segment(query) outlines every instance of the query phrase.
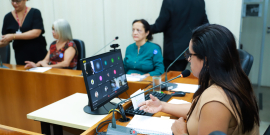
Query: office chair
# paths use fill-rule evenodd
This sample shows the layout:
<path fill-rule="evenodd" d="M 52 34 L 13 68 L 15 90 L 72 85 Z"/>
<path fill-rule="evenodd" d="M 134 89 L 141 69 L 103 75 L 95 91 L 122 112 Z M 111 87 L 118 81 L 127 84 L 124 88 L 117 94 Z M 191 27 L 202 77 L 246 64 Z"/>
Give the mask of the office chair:
<path fill-rule="evenodd" d="M 247 52 L 243 50 L 239 49 L 237 49 L 239 54 L 240 62 L 241 66 L 243 70 L 246 74 L 248 76 L 252 66 L 253 62 L 253 56 Z"/>
<path fill-rule="evenodd" d="M 270 124 L 266 130 L 263 135 L 270 135 Z"/>
<path fill-rule="evenodd" d="M 8 46 L 2 47 L 0 49 L 0 53 L 2 61 L 2 63 L 5 63 L 10 64 L 10 45 L 6 45 Z"/>
<path fill-rule="evenodd" d="M 161 51 L 162 56 L 163 54 L 162 53 L 162 49 L 160 45 L 156 43 L 153 43 L 158 46 L 159 46 L 159 47 Z"/>
<path fill-rule="evenodd" d="M 80 59 L 85 58 L 85 45 L 83 41 L 78 39 L 73 39 L 73 40 L 75 43 L 77 47 L 78 53 L 78 57 L 77 70 L 81 70 L 81 67 L 79 61 L 80 63 Z"/>

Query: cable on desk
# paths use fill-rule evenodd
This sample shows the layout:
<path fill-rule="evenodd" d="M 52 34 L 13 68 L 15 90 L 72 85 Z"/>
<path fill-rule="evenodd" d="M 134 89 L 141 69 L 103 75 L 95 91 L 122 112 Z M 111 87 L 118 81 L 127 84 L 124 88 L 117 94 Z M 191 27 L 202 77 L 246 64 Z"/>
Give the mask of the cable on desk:
<path fill-rule="evenodd" d="M 115 104 L 111 102 L 108 102 L 111 104 L 115 106 L 117 104 Z"/>
<path fill-rule="evenodd" d="M 117 98 L 121 101 L 123 100 L 117 96 Z"/>
<path fill-rule="evenodd" d="M 104 104 L 103 106 L 107 112 L 109 112 L 106 108 Z"/>
<path fill-rule="evenodd" d="M 98 132 L 99 130 L 103 128 L 103 127 L 111 122 L 111 120 L 106 120 L 102 122 L 96 127 L 96 135 L 101 134 L 99 133 L 104 133 L 102 132 Z M 103 123 L 104 123 L 100 128 L 98 127 Z M 118 118 L 117 120 L 119 120 Z M 105 124 L 105 122 L 106 122 L 106 123 Z"/>
<path fill-rule="evenodd" d="M 130 97 L 126 91 L 124 92 L 126 93 L 128 97 Z"/>
<path fill-rule="evenodd" d="M 100 134 L 98 133 L 102 133 L 103 132 L 98 132 L 99 130 L 107 124 L 110 124 L 108 123 L 112 121 L 110 120 L 106 120 L 102 122 L 96 127 L 96 135 Z M 98 128 L 102 123 L 106 122 L 108 122 L 104 124 L 99 128 Z"/>

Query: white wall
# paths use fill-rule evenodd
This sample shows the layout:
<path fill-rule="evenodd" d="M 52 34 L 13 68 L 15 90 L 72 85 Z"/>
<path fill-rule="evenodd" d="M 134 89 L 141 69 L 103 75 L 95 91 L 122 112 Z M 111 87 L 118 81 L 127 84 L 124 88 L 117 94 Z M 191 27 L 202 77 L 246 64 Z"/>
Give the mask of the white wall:
<path fill-rule="evenodd" d="M 72 27 L 73 37 L 84 41 L 86 46 L 86 57 L 89 57 L 112 40 L 113 40 L 115 36 L 119 36 L 119 40 L 115 42 L 119 44 L 122 51 L 122 55 L 124 56 L 126 47 L 130 44 L 134 42 L 131 36 L 132 20 L 144 18 L 151 24 L 153 24 L 158 16 L 161 8 L 162 0 L 31 0 L 27 2 L 28 6 L 37 8 L 41 11 L 44 22 L 46 34 L 45 35 L 47 42 L 47 49 L 53 40 L 51 32 L 52 24 L 54 20 L 61 18 L 68 20 Z M 223 25 L 230 29 L 238 40 L 239 39 L 240 23 L 240 17 L 242 4 L 242 0 L 205 0 L 207 13 L 210 23 L 215 23 Z M 1 0 L 0 9 L 0 20 L 4 18 L 4 15 L 14 9 L 13 8 L 9 0 Z M 163 46 L 163 33 L 159 34 L 155 34 L 153 42 Z M 11 63 L 15 65 L 14 52 L 12 49 L 11 59 Z M 110 50 L 109 46 L 100 53 Z M 0 26 L 2 26 L 3 21 L 0 21 Z"/>

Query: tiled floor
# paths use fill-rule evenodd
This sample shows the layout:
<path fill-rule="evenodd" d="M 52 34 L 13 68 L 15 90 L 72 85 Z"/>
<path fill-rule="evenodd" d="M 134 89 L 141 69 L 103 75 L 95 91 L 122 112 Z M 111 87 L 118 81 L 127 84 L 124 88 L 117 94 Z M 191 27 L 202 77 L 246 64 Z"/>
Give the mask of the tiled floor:
<path fill-rule="evenodd" d="M 270 124 L 270 87 L 264 87 L 256 88 L 258 87 L 254 85 L 253 88 L 254 88 L 254 92 L 256 93 L 258 101 L 259 101 L 258 97 L 258 93 L 261 93 L 262 95 L 262 110 L 259 111 L 260 119 L 261 123 L 260 121 L 260 135 L 264 135 L 263 134 L 266 130 Z"/>

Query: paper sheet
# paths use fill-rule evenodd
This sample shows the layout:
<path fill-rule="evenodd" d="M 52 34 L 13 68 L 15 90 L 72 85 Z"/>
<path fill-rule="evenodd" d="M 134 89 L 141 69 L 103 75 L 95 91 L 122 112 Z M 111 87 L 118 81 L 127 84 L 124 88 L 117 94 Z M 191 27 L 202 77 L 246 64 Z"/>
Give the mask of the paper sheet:
<path fill-rule="evenodd" d="M 147 77 L 144 75 L 132 75 L 126 74 L 127 81 L 140 81 L 144 79 L 145 78 Z"/>
<path fill-rule="evenodd" d="M 144 93 L 142 94 L 137 96 L 131 99 L 132 101 L 133 106 L 134 110 L 138 108 L 138 106 L 140 103 L 145 101 L 145 98 Z M 132 97 L 144 91 L 140 89 L 139 90 L 133 93 L 130 97 Z"/>
<path fill-rule="evenodd" d="M 34 68 L 28 69 L 28 71 L 39 72 L 43 73 L 44 72 L 49 70 L 53 67 L 38 67 Z"/>
<path fill-rule="evenodd" d="M 153 134 L 172 135 L 171 127 L 175 120 L 171 119 L 162 119 L 159 117 L 144 116 L 140 115 L 135 115 L 132 120 L 131 120 L 127 126 L 128 127 L 133 129 L 139 133 L 144 134 Z"/>
<path fill-rule="evenodd" d="M 185 92 L 194 93 L 198 90 L 199 86 L 200 85 L 188 84 L 181 83 L 177 83 L 176 82 L 177 86 L 176 88 L 171 90 L 172 91 L 180 91 Z"/>

